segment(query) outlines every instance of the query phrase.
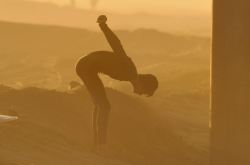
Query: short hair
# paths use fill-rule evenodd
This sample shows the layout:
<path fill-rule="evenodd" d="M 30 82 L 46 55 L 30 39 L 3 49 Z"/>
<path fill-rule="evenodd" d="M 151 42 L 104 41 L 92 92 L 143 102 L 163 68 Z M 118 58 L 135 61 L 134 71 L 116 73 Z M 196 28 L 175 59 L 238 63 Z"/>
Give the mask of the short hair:
<path fill-rule="evenodd" d="M 152 96 L 158 87 L 158 81 L 156 77 L 157 76 L 155 76 L 151 74 L 139 74 L 138 77 L 139 80 L 143 86 L 144 92 L 150 96 Z"/>

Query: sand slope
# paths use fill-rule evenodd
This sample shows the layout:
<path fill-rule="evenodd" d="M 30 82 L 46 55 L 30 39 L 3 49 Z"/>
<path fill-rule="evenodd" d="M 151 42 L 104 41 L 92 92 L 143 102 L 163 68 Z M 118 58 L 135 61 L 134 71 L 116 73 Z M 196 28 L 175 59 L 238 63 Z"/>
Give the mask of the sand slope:
<path fill-rule="evenodd" d="M 12 106 L 14 110 L 18 113 L 20 119 L 15 122 L 0 125 L 0 130 L 1 134 L 0 139 L 0 163 L 4 165 L 68 165 L 89 164 L 87 165 L 123 164 L 137 164 L 148 165 L 152 164 L 161 165 L 169 164 L 174 165 L 183 165 L 184 161 L 186 165 L 206 164 L 206 153 L 189 145 L 178 135 L 174 131 L 174 126 L 169 124 L 167 118 L 159 117 L 157 113 L 141 100 L 135 97 L 126 95 L 110 89 L 108 89 L 108 94 L 111 99 L 112 109 L 109 133 L 109 144 L 105 153 L 101 155 L 94 154 L 92 147 L 91 124 L 91 117 L 92 105 L 87 93 L 84 89 L 75 93 L 70 93 L 51 91 L 35 88 L 29 88 L 21 90 L 16 90 L 2 86 L 0 91 L 1 107 L 7 107 Z M 6 108 L 1 108 L 0 113 L 7 113 Z"/>

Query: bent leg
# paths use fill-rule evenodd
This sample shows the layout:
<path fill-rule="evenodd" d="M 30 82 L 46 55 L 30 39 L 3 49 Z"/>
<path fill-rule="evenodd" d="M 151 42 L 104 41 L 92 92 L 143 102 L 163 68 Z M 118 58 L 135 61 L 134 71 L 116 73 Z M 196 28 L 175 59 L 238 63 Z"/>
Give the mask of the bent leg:
<path fill-rule="evenodd" d="M 94 138 L 94 142 L 97 144 L 105 144 L 106 142 L 107 136 L 108 118 L 110 110 L 110 105 L 106 95 L 105 89 L 101 80 L 96 73 L 87 73 L 83 71 L 82 72 L 78 72 L 81 78 L 85 84 L 90 94 L 94 104 L 96 105 L 96 107 L 93 114 L 93 122 Z"/>
<path fill-rule="evenodd" d="M 93 130 L 94 140 L 94 144 L 97 145 L 98 143 L 98 131 L 97 122 L 98 108 L 96 105 L 95 108 L 93 112 L 92 121 Z"/>
<path fill-rule="evenodd" d="M 110 107 L 109 102 L 104 102 L 106 103 L 102 103 L 98 112 L 97 125 L 98 123 L 98 139 L 99 137 L 98 142 L 100 144 L 106 144 L 107 140 L 107 136 L 108 124 L 109 119 Z"/>

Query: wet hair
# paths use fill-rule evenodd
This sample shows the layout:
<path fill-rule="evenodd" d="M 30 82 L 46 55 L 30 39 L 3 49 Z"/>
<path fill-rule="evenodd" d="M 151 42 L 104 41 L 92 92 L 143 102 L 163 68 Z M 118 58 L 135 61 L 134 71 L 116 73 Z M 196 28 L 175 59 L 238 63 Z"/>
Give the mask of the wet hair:
<path fill-rule="evenodd" d="M 139 73 L 138 78 L 142 86 L 144 93 L 148 95 L 148 96 L 152 96 L 158 87 L 158 81 L 156 77 L 154 75 L 150 74 L 140 74 Z"/>

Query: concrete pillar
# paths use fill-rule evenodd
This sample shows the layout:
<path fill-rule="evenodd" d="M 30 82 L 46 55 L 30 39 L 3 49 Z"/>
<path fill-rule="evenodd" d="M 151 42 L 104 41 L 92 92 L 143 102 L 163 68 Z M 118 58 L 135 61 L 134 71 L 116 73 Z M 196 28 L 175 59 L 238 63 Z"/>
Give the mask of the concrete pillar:
<path fill-rule="evenodd" d="M 212 65 L 212 90 L 211 103 L 212 111 L 211 120 L 212 124 L 211 131 L 211 165 L 250 165 L 250 0 L 214 0 L 213 5 L 213 32 Z"/>

